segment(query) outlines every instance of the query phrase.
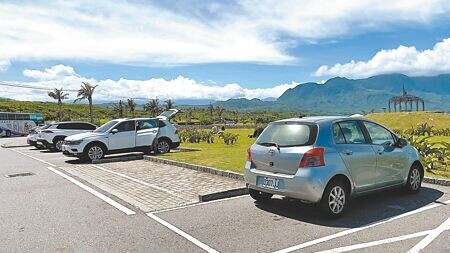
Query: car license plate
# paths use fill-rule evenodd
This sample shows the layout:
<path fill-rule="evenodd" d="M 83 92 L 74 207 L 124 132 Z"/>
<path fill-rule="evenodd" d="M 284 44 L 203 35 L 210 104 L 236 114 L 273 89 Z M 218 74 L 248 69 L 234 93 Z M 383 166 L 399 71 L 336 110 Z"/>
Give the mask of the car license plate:
<path fill-rule="evenodd" d="M 263 187 L 273 189 L 279 189 L 279 184 L 280 180 L 278 179 L 266 177 L 264 177 L 262 185 Z"/>

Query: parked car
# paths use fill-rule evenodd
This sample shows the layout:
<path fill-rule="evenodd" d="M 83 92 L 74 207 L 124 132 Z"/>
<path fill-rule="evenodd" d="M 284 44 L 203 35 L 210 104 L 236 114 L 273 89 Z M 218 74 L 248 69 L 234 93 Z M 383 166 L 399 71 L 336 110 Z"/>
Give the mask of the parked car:
<path fill-rule="evenodd" d="M 306 117 L 281 120 L 269 124 L 256 141 L 248 150 L 248 155 L 245 167 L 245 178 L 252 198 L 261 202 L 269 200 L 275 194 L 298 199 L 311 203 L 318 203 L 324 213 L 331 217 L 337 217 L 343 214 L 348 204 L 350 198 L 380 190 L 396 187 L 404 187 L 410 192 L 415 193 L 419 191 L 424 174 L 424 170 L 419 158 L 417 150 L 387 128 L 373 121 L 360 117 Z"/>
<path fill-rule="evenodd" d="M 72 121 L 74 122 L 58 122 L 49 124 L 46 128 L 38 131 L 37 145 L 41 145 L 48 149 L 56 150 L 57 151 L 61 151 L 64 140 L 66 137 L 77 134 L 91 132 L 97 128 L 97 126 L 93 124 L 86 122 L 78 122 Z"/>
<path fill-rule="evenodd" d="M 41 148 L 44 146 L 42 146 L 37 143 L 37 139 L 39 134 L 39 131 L 44 130 L 49 127 L 51 126 L 49 125 L 45 125 L 43 126 L 37 126 L 29 130 L 29 134 L 27 136 L 27 144 L 28 144 L 37 148 Z"/>
<path fill-rule="evenodd" d="M 93 132 L 75 135 L 66 138 L 63 147 L 63 153 L 68 156 L 75 156 L 89 161 L 102 159 L 107 154 L 141 151 L 148 154 L 153 151 L 160 153 L 169 153 L 171 149 L 179 146 L 180 142 L 177 129 L 168 120 L 178 112 L 175 108 L 164 112 L 159 116 L 155 118 L 145 118 L 119 119 L 113 120 L 103 125 Z"/>

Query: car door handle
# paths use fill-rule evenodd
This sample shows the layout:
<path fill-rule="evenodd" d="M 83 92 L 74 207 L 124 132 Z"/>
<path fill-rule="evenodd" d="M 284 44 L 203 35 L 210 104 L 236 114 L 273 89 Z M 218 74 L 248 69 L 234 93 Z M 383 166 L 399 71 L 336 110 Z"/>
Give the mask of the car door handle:
<path fill-rule="evenodd" d="M 353 151 L 349 150 L 343 150 L 342 153 L 346 155 L 352 155 L 353 153 Z"/>

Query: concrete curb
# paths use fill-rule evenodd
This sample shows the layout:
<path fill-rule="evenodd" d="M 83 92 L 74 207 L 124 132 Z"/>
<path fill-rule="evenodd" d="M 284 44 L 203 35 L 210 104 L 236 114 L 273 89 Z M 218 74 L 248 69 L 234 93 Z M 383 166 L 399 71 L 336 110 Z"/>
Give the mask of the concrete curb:
<path fill-rule="evenodd" d="M 161 158 L 160 158 L 153 156 L 144 156 L 143 160 L 145 160 L 167 164 L 185 168 L 208 173 L 215 175 L 226 177 L 242 181 L 244 181 L 244 177 L 243 174 L 238 173 L 229 171 L 225 171 L 217 169 L 210 167 L 192 164 Z"/>
<path fill-rule="evenodd" d="M 143 158 L 143 154 L 135 154 L 131 155 L 123 156 L 119 157 L 105 158 L 100 160 L 92 161 L 92 164 L 98 164 L 115 162 L 119 162 L 137 160 L 142 160 Z"/>
<path fill-rule="evenodd" d="M 423 180 L 423 182 L 433 184 L 445 186 L 450 186 L 450 180 L 434 178 L 424 177 Z"/>
<path fill-rule="evenodd" d="M 14 145 L 2 144 L 1 147 L 4 148 L 11 148 L 26 147 L 32 147 L 29 145 Z"/>
<path fill-rule="evenodd" d="M 215 193 L 207 194 L 199 194 L 199 201 L 202 202 L 206 202 L 214 200 L 222 199 L 227 198 L 239 196 L 243 195 L 248 194 L 248 188 L 244 187 L 245 188 L 240 188 L 224 191 Z"/>

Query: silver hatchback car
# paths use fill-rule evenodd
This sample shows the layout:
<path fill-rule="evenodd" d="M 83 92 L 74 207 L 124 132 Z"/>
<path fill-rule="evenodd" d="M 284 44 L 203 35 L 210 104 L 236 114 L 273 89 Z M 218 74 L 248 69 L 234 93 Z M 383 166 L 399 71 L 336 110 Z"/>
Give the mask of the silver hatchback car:
<path fill-rule="evenodd" d="M 404 187 L 410 192 L 414 193 L 420 190 L 424 172 L 417 150 L 384 126 L 359 116 L 351 117 L 316 117 L 294 118 L 273 122 L 268 125 L 256 141 L 248 150 L 247 161 L 245 167 L 245 177 L 251 197 L 260 202 L 269 200 L 275 194 L 298 199 L 311 203 L 318 203 L 325 214 L 330 217 L 337 217 L 343 214 L 351 197 L 393 187 Z"/>

